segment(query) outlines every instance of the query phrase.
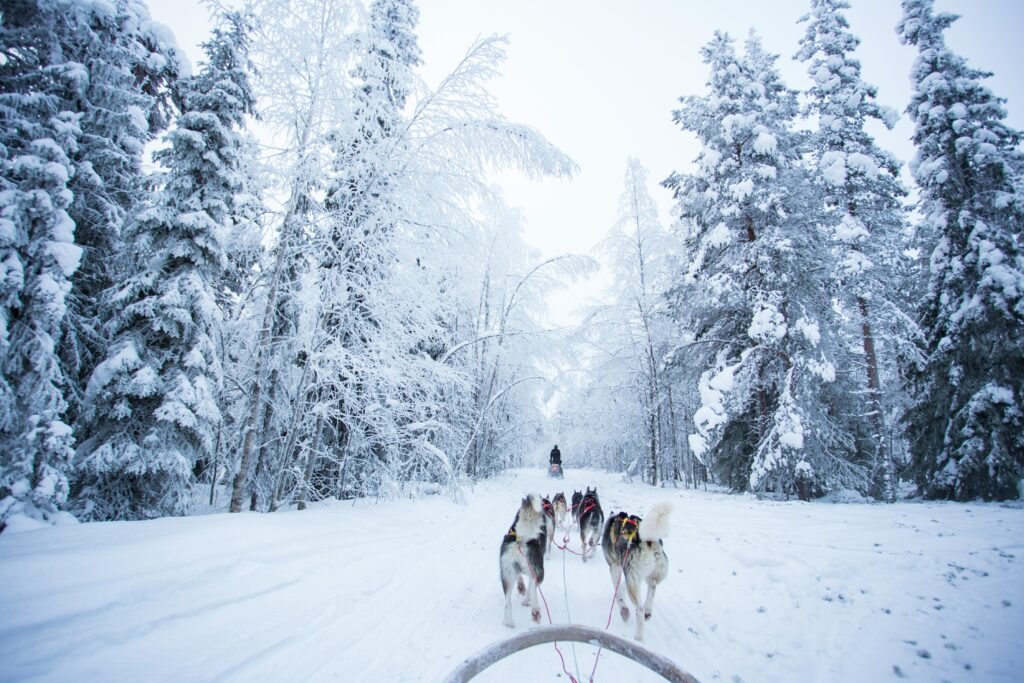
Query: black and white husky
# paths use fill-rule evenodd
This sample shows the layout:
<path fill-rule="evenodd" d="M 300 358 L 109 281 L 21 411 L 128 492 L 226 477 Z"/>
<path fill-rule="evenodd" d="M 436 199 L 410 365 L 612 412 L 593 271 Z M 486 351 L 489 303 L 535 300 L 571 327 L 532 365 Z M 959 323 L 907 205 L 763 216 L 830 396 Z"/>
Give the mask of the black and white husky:
<path fill-rule="evenodd" d="M 531 494 L 522 499 L 520 508 L 512 525 L 504 537 L 501 546 L 499 560 L 501 580 L 505 598 L 504 624 L 511 628 L 515 627 L 512 615 L 512 589 L 515 584 L 521 594 L 525 593 L 531 610 L 531 617 L 536 622 L 540 622 L 540 612 L 537 600 L 537 586 L 544 581 L 544 547 L 546 542 L 545 523 L 545 515 L 542 510 L 540 499 L 537 495 Z"/>
<path fill-rule="evenodd" d="M 630 517 L 626 512 L 621 511 L 609 516 L 603 530 L 601 543 L 604 556 L 608 565 L 613 586 L 621 589 L 616 592 L 616 599 L 620 609 L 620 614 L 623 620 L 628 620 L 629 614 L 629 609 L 626 605 L 624 598 L 625 590 L 620 587 L 622 570 L 617 545 L 623 523 L 628 521 Z"/>
<path fill-rule="evenodd" d="M 587 552 L 597 544 L 604 522 L 604 515 L 598 499 L 596 488 L 592 490 L 588 487 L 580 502 L 578 513 L 578 518 L 581 543 L 581 552 L 584 563 L 587 561 Z"/>
<path fill-rule="evenodd" d="M 604 543 L 614 537 L 614 552 L 610 554 L 605 547 L 605 556 L 609 563 L 613 584 L 619 581 L 617 570 L 620 566 L 626 594 L 634 606 L 636 618 L 635 639 L 642 641 L 645 621 L 651 618 L 654 598 L 657 586 L 667 575 L 669 566 L 662 542 L 669 532 L 669 520 L 672 510 L 670 502 L 662 502 L 653 506 L 645 518 L 619 512 L 605 527 Z M 619 594 L 618 600 L 623 621 L 628 620 L 629 611 Z M 646 584 L 648 590 L 641 613 L 641 589 Z"/>
<path fill-rule="evenodd" d="M 544 520 L 544 529 L 546 537 L 546 546 L 545 558 L 550 560 L 551 554 L 551 549 L 554 539 L 556 527 L 555 520 L 555 509 L 548 496 L 541 499 L 541 504 Z"/>

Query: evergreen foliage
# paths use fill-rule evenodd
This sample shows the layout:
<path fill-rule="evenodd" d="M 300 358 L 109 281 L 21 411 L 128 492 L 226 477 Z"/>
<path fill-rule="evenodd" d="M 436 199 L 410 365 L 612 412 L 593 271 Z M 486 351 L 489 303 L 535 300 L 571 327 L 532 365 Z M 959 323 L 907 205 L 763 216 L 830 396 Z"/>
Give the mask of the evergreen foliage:
<path fill-rule="evenodd" d="M 864 126 L 872 118 L 892 128 L 897 114 L 876 101 L 876 89 L 862 80 L 860 63 L 852 54 L 861 41 L 851 33 L 843 11 L 850 6 L 845 0 L 811 0 L 811 12 L 802 19 L 808 25 L 796 58 L 806 62 L 814 84 L 809 91 L 809 112 L 817 116 L 817 127 L 810 140 L 817 169 L 817 184 L 822 197 L 826 232 L 831 241 L 832 293 L 851 324 L 835 333 L 860 341 L 862 353 L 846 359 L 841 365 L 856 373 L 855 365 L 862 365 L 864 391 L 850 390 L 845 410 L 851 415 L 870 416 L 866 423 L 850 425 L 860 437 L 857 449 L 868 452 L 872 461 L 872 492 L 888 501 L 896 500 L 896 474 L 885 417 L 888 403 L 884 398 L 882 378 L 896 379 L 891 368 L 894 354 L 880 360 L 886 340 L 895 347 L 894 337 L 903 336 L 915 341 L 914 327 L 903 313 L 905 302 L 899 300 L 900 257 L 903 252 L 903 189 L 898 179 L 899 164 L 893 156 L 881 150 Z"/>
<path fill-rule="evenodd" d="M 168 138 L 169 146 L 155 155 L 167 170 L 161 189 L 133 221 L 127 233 L 131 260 L 139 269 L 105 294 L 105 302 L 116 313 L 110 325 L 113 338 L 105 359 L 94 369 L 86 395 L 91 434 L 79 449 L 78 470 L 91 505 L 84 514 L 97 518 L 145 517 L 185 513 L 189 508 L 192 471 L 198 462 L 211 457 L 221 416 L 217 398 L 222 380 L 219 346 L 222 318 L 217 296 L 225 281 L 227 260 L 224 243 L 245 218 L 248 179 L 244 175 L 248 145 L 241 132 L 254 107 L 248 79 L 247 30 L 244 17 L 230 14 L 204 46 L 208 61 L 196 76 L 181 80 L 176 87 L 182 112 Z"/>
<path fill-rule="evenodd" d="M 956 20 L 954 15 L 934 12 L 932 0 L 903 0 L 903 17 L 897 29 L 901 40 L 917 47 L 918 55 L 912 71 L 913 95 L 906 112 L 914 122 L 917 153 L 911 167 L 920 192 L 919 212 L 924 216 L 923 230 L 932 244 L 929 286 L 920 307 L 926 343 L 924 361 L 908 370 L 914 402 L 906 417 L 918 484 L 927 497 L 965 500 L 974 498 L 1003 499 L 1017 496 L 1017 483 L 1024 474 L 1024 415 L 1020 406 L 1024 395 L 1024 255 L 1021 251 L 1024 211 L 1020 196 L 1022 160 L 1019 132 L 1005 125 L 1004 102 L 981 83 L 989 74 L 973 68 L 946 46 L 942 32 Z"/>
<path fill-rule="evenodd" d="M 664 183 L 674 191 L 680 217 L 690 231 L 687 248 L 692 258 L 671 294 L 673 314 L 695 335 L 688 358 L 699 357 L 705 369 L 698 383 L 701 404 L 693 416 L 696 431 L 689 440 L 697 458 L 714 458 L 714 467 L 734 488 L 795 494 L 798 481 L 810 488 L 864 487 L 865 467 L 852 456 L 852 437 L 837 411 L 842 392 L 837 390 L 832 312 L 820 264 L 829 262 L 820 233 L 820 207 L 800 157 L 806 137 L 793 129 L 797 108 L 795 93 L 783 85 L 770 55 L 752 35 L 741 58 L 736 55 L 731 38 L 719 32 L 702 52 L 711 70 L 708 96 L 687 96 L 673 118 L 685 129 L 696 133 L 702 145 L 696 175 L 673 175 Z"/>
<path fill-rule="evenodd" d="M 176 79 L 190 68 L 166 28 L 153 23 L 142 0 L 114 0 L 110 2 L 60 2 L 56 0 L 37 0 L 40 7 L 51 6 L 60 19 L 52 27 L 61 52 L 84 68 L 83 90 L 73 103 L 82 131 L 72 160 L 76 169 L 70 186 L 76 197 L 68 211 L 76 226 L 76 242 L 83 247 L 82 262 L 73 279 L 60 357 L 70 381 L 67 394 L 73 419 L 77 420 L 86 385 L 96 364 L 107 354 L 110 312 L 102 308 L 101 295 L 131 269 L 124 262 L 123 232 L 126 222 L 146 198 L 149 190 L 142 166 L 145 145 L 170 123 L 173 111 L 169 90 Z"/>
<path fill-rule="evenodd" d="M 74 445 L 72 425 L 65 419 L 67 380 L 57 356 L 71 278 L 79 266 L 82 250 L 75 242 L 75 225 L 68 212 L 74 198 L 69 186 L 76 169 L 68 155 L 76 152 L 81 132 L 74 104 L 88 80 L 82 65 L 64 57 L 59 42 L 60 9 L 50 4 L 21 3 L 5 9 L 0 35 L 3 57 L 0 61 L 0 530 L 19 519 L 58 522 L 69 491 L 68 477 Z"/>

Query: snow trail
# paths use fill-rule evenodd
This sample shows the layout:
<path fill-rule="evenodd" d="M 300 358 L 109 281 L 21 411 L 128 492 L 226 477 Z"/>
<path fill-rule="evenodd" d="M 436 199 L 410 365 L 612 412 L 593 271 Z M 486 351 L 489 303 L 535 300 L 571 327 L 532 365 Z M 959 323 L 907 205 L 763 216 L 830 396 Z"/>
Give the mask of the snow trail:
<path fill-rule="evenodd" d="M 383 503 L 323 503 L 303 512 L 204 516 L 55 527 L 0 536 L 0 681 L 436 681 L 481 647 L 532 626 L 527 608 L 514 601 L 516 631 L 503 627 L 497 550 L 524 493 L 580 490 L 596 485 L 606 515 L 622 509 L 642 515 L 660 500 L 673 502 L 672 536 L 664 541 L 671 572 L 658 589 L 645 645 L 674 661 L 702 681 L 887 680 L 1014 681 L 1024 669 L 1024 578 L 1017 561 L 1024 549 L 1024 508 L 988 504 L 901 503 L 892 506 L 761 501 L 752 497 L 623 483 L 617 474 L 567 470 L 565 481 L 547 479 L 543 470 L 520 470 L 477 485 L 461 506 L 439 497 Z M 574 622 L 600 628 L 606 623 L 614 587 L 601 551 L 588 563 L 571 554 L 554 549 L 542 588 L 555 623 L 568 621 L 566 594 Z M 554 647 L 542 646 L 515 655 L 478 676 L 478 681 L 566 680 Z M 635 663 L 605 651 L 597 668 L 595 681 L 660 681 Z M 576 661 L 584 680 L 594 664 L 595 647 L 575 645 Z M 634 629 L 614 612 L 609 631 L 629 639 Z M 576 674 L 571 650 L 563 644 L 567 667 Z M 570 548 L 579 551 L 579 534 L 570 534 Z"/>

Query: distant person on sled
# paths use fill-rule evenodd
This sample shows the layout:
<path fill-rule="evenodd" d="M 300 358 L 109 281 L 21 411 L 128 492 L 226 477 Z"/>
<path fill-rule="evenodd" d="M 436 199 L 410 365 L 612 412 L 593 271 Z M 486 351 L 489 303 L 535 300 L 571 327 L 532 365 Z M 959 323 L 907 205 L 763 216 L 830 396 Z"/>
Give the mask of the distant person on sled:
<path fill-rule="evenodd" d="M 556 443 L 551 451 L 549 458 L 549 476 L 554 477 L 563 478 L 564 476 L 562 469 L 561 454 Z"/>

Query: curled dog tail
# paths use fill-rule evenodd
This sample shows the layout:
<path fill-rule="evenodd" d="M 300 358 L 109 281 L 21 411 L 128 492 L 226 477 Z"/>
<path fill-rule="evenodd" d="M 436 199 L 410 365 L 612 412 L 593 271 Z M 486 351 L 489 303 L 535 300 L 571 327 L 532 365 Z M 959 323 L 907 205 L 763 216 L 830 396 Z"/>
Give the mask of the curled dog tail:
<path fill-rule="evenodd" d="M 664 539 L 668 536 L 670 529 L 670 519 L 673 508 L 671 502 L 665 501 L 654 505 L 642 519 L 639 526 L 639 533 L 641 538 L 648 540 Z"/>

